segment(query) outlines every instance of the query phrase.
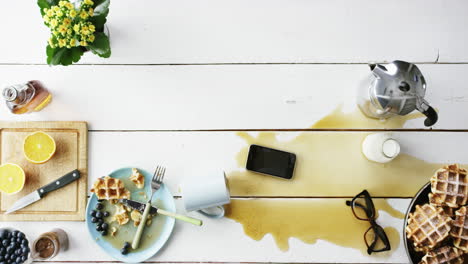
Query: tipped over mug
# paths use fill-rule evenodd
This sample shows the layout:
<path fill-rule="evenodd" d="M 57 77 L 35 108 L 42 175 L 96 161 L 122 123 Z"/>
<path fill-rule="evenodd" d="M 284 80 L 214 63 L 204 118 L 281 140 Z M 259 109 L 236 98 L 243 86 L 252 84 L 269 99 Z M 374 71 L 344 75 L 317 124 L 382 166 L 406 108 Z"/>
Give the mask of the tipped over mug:
<path fill-rule="evenodd" d="M 213 218 L 220 218 L 225 215 L 225 211 L 223 205 L 230 203 L 230 194 L 225 174 L 223 170 L 215 170 L 213 171 L 202 171 L 195 173 L 188 177 L 185 177 L 181 185 L 182 196 L 185 208 L 187 212 L 197 211 L 205 216 Z"/>

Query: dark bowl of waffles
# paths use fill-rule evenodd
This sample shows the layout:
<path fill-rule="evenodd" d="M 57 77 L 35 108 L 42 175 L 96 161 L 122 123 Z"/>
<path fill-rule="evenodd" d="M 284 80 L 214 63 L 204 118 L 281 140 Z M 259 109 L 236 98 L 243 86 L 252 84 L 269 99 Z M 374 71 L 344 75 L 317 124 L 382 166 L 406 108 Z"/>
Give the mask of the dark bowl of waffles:
<path fill-rule="evenodd" d="M 409 262 L 414 264 L 421 263 L 433 264 L 442 263 L 464 263 L 465 259 L 468 261 L 468 256 L 464 255 L 468 252 L 468 181 L 467 171 L 456 164 L 445 166 L 434 173 L 429 182 L 420 189 L 411 202 L 408 208 L 404 222 L 403 239 Z"/>

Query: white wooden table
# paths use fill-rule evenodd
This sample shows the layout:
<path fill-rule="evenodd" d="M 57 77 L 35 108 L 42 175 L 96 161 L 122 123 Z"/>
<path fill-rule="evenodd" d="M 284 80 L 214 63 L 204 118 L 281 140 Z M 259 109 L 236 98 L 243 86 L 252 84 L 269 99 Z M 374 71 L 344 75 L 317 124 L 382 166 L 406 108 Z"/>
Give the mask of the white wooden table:
<path fill-rule="evenodd" d="M 42 112 L 21 116 L 12 116 L 4 106 L 0 108 L 1 120 L 17 121 L 36 120 L 83 120 L 89 122 L 89 182 L 117 168 L 129 165 L 152 169 L 156 161 L 170 167 L 167 183 L 177 199 L 178 210 L 183 211 L 178 185 L 181 178 L 202 159 L 218 165 L 228 171 L 238 169 L 234 155 L 246 144 L 235 135 L 237 130 L 304 130 L 342 104 L 345 111 L 354 110 L 356 83 L 369 72 L 366 63 L 390 61 L 400 59 L 418 63 L 428 82 L 427 100 L 439 109 L 439 121 L 431 131 L 424 129 L 422 119 L 408 121 L 398 133 L 412 142 L 417 157 L 428 161 L 468 163 L 468 111 L 468 88 L 466 82 L 468 71 L 468 1 L 416 0 L 411 1 L 339 0 L 315 1 L 293 0 L 181 0 L 169 1 L 147 0 L 134 1 L 112 0 L 108 23 L 111 32 L 112 58 L 104 60 L 86 53 L 78 65 L 66 67 L 50 67 L 45 64 L 45 45 L 49 33 L 43 24 L 34 0 L 5 1 L 0 9 L 0 86 L 36 79 L 42 80 L 55 96 L 53 103 Z M 377 258 L 366 256 L 355 250 L 341 247 L 322 241 L 311 245 L 292 239 L 287 253 L 278 249 L 270 235 L 258 242 L 244 235 L 241 225 L 230 219 L 214 220 L 206 219 L 202 229 L 178 223 L 169 244 L 150 262 L 339 262 L 343 263 L 368 262 L 407 263 L 402 242 L 391 258 Z M 113 261 L 109 256 L 96 247 L 88 235 L 83 222 L 1 222 L 0 227 L 9 226 L 19 228 L 33 238 L 45 230 L 60 226 L 70 234 L 72 249 L 56 257 L 52 263 L 72 262 L 104 263 Z M 386 215 L 378 222 L 402 230 L 402 220 Z M 411 199 L 389 199 L 398 210 L 405 211 Z M 357 129 L 365 130 L 373 127 L 340 127 L 346 131 Z"/>

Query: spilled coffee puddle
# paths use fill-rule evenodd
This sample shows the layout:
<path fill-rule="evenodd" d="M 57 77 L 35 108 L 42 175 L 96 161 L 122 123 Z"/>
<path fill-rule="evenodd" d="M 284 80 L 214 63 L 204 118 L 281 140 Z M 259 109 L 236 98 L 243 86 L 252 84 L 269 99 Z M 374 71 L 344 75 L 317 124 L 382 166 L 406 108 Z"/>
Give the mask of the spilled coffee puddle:
<path fill-rule="evenodd" d="M 380 164 L 368 161 L 361 152 L 361 142 L 370 133 L 364 132 L 304 132 L 289 140 L 279 140 L 280 133 L 262 132 L 255 136 L 241 132 L 237 135 L 247 143 L 238 153 L 236 159 L 239 167 L 244 169 L 250 143 L 295 153 L 297 157 L 295 172 L 292 180 L 289 181 L 257 174 L 242 170 L 227 173 L 231 195 L 249 197 L 261 196 L 272 197 L 330 197 L 352 197 L 364 189 L 368 190 L 373 197 L 412 197 L 429 179 L 433 172 L 444 164 L 430 163 L 403 153 L 390 163 Z M 345 199 L 262 199 L 232 200 L 226 216 L 242 224 L 246 234 L 256 240 L 260 240 L 268 233 L 272 234 L 279 248 L 284 251 L 289 249 L 288 239 L 294 237 L 312 245 L 319 239 L 325 240 L 340 246 L 358 249 L 367 255 L 363 235 L 369 226 L 369 223 L 355 219 L 349 207 L 345 205 Z M 421 117 L 420 113 L 390 119 L 384 122 L 364 117 L 357 108 L 353 113 L 343 113 L 340 107 L 311 127 L 313 128 L 373 128 L 380 129 L 401 128 L 407 120 Z M 385 211 L 394 217 L 403 218 L 403 214 L 390 207 L 385 199 L 374 199 L 376 209 Z M 398 248 L 400 230 L 390 227 L 385 228 L 393 249 Z M 388 256 L 391 252 L 371 255 L 377 257 Z"/>
<path fill-rule="evenodd" d="M 400 154 L 396 159 L 389 163 L 383 164 L 368 161 L 361 152 L 361 143 L 369 133 L 361 132 L 307 132 L 301 133 L 289 141 L 282 141 L 278 139 L 278 134 L 273 132 L 263 132 L 255 136 L 245 133 L 237 133 L 247 143 L 236 156 L 239 168 L 245 167 L 248 150 L 251 143 L 295 153 L 297 157 L 295 171 L 292 180 L 285 180 L 258 174 L 245 170 L 233 171 L 228 173 L 230 191 L 232 196 L 272 196 L 321 197 L 326 196 L 345 197 L 352 197 L 364 189 L 368 190 L 374 197 L 412 197 L 429 179 L 436 169 L 440 168 L 444 164 L 430 163 L 406 154 Z"/>
<path fill-rule="evenodd" d="M 322 129 L 356 129 L 360 128 L 371 129 L 396 129 L 403 128 L 404 124 L 408 121 L 414 119 L 426 117 L 419 112 L 415 112 L 404 116 L 396 116 L 389 119 L 383 120 L 368 118 L 363 115 L 361 111 L 357 108 L 353 111 L 345 114 L 342 110 L 342 105 L 340 105 L 328 115 L 323 118 L 312 125 L 311 128 Z M 421 119 L 421 125 L 423 122 Z"/>
<path fill-rule="evenodd" d="M 356 220 L 350 208 L 344 204 L 347 199 L 309 199 L 293 200 L 253 199 L 251 200 L 233 200 L 226 208 L 226 216 L 242 224 L 246 234 L 253 239 L 259 241 L 268 233 L 272 235 L 278 247 L 283 251 L 287 251 L 289 247 L 289 238 L 294 237 L 311 245 L 321 239 L 340 246 L 352 248 L 360 250 L 365 255 L 367 249 L 363 238 L 364 234 L 370 226 L 369 222 Z M 403 218 L 404 214 L 395 210 L 383 199 L 374 199 L 376 210 L 383 210 L 394 217 Z M 384 228 L 393 249 L 398 248 L 400 242 L 399 231 L 392 227 Z M 382 257 L 388 256 L 387 252 L 374 255 Z"/>

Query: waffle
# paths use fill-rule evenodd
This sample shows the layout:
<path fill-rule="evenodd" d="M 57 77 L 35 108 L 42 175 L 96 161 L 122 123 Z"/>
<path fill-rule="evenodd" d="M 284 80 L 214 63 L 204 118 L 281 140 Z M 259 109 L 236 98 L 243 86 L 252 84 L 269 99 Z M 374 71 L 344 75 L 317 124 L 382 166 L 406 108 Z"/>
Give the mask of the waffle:
<path fill-rule="evenodd" d="M 452 165 L 444 166 L 444 167 L 436 171 L 434 175 L 431 178 L 431 187 L 432 195 L 429 196 L 430 202 L 442 206 L 447 206 L 455 208 L 462 206 L 467 204 L 468 200 L 468 178 L 466 169 L 459 168 L 457 164 Z"/>
<path fill-rule="evenodd" d="M 461 264 L 464 262 L 463 251 L 451 246 L 444 246 L 429 252 L 425 255 L 419 263 L 420 264 L 456 264 L 460 263 Z"/>
<path fill-rule="evenodd" d="M 454 221 L 453 222 L 452 228 L 450 232 L 450 235 L 453 239 L 453 244 L 458 248 L 464 251 L 464 252 L 468 252 L 468 208 L 465 206 L 456 211 L 455 214 L 456 216 Z"/>
<path fill-rule="evenodd" d="M 100 200 L 123 199 L 125 198 L 128 199 L 130 198 L 130 192 L 125 187 L 122 181 L 108 176 L 103 177 L 105 178 L 100 178 L 95 181 L 91 190 L 91 192 L 95 193 L 98 199 Z"/>
<path fill-rule="evenodd" d="M 437 246 L 441 242 L 449 236 L 449 234 L 453 220 L 444 213 L 442 208 L 427 204 L 422 205 L 424 206 L 416 205 L 415 211 L 409 214 L 408 223 L 406 230 L 407 238 L 411 240 L 414 244 L 414 247 L 423 250 L 431 250 Z"/>
<path fill-rule="evenodd" d="M 144 187 L 145 183 L 145 179 L 144 177 L 137 169 L 133 168 L 132 169 L 132 173 L 129 179 L 136 185 L 136 187 L 140 189 Z"/>
<path fill-rule="evenodd" d="M 128 223 L 130 219 L 130 218 L 128 215 L 128 213 L 126 207 L 122 204 L 119 203 L 115 205 L 116 208 L 114 214 L 112 218 L 112 221 L 116 221 L 119 225 L 124 225 Z"/>

